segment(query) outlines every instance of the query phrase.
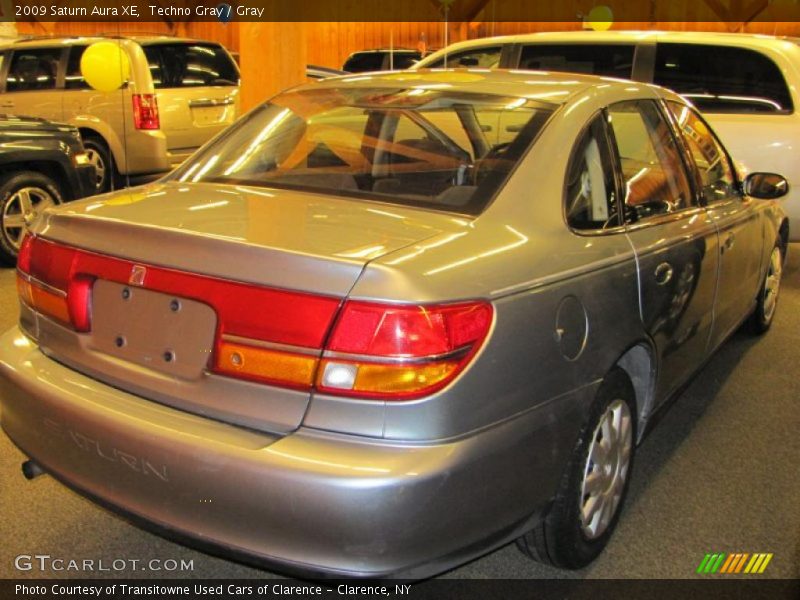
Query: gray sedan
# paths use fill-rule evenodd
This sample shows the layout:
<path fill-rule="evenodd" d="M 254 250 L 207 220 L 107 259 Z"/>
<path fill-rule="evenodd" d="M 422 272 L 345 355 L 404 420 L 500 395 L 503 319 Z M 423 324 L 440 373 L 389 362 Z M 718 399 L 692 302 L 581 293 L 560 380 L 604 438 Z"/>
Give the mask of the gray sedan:
<path fill-rule="evenodd" d="M 514 540 L 531 557 L 566 568 L 582 568 L 603 550 L 621 514 L 636 446 L 656 415 L 740 324 L 762 334 L 774 319 L 789 223 L 776 201 L 788 188 L 782 176 L 756 172 L 743 179 L 701 114 L 679 97 L 654 86 L 570 74 L 459 70 L 358 75 L 295 88 L 260 106 L 158 183 L 48 210 L 22 243 L 18 264 L 20 325 L 0 338 L 0 391 L 3 429 L 28 457 L 27 476 L 47 472 L 89 496 L 162 530 L 283 571 L 358 577 L 427 577 Z"/>

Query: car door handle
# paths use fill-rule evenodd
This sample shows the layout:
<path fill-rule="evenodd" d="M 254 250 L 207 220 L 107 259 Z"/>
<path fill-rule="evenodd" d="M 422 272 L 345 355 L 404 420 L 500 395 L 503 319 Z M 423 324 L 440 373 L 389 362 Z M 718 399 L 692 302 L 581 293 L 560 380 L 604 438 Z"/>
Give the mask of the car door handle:
<path fill-rule="evenodd" d="M 663 262 L 657 266 L 654 273 L 656 282 L 656 284 L 661 286 L 665 285 L 672 279 L 673 273 L 673 267 L 667 262 Z"/>
<path fill-rule="evenodd" d="M 721 252 L 723 253 L 728 250 L 729 250 L 733 247 L 735 240 L 735 234 L 729 233 L 725 239 L 722 245 Z"/>
<path fill-rule="evenodd" d="M 0 108 L 14 108 L 15 104 L 13 101 L 10 101 L 6 102 L 0 102 Z"/>

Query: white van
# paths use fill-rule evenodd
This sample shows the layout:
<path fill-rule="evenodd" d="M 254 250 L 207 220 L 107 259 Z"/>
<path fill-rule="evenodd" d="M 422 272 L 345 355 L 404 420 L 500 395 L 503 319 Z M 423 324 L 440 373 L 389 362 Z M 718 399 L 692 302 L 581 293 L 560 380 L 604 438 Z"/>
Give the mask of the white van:
<path fill-rule="evenodd" d="M 792 223 L 799 224 L 789 230 L 792 241 L 800 241 L 800 39 L 758 35 L 692 32 L 610 32 L 576 31 L 540 33 L 479 39 L 453 44 L 421 60 L 415 68 L 499 68 L 586 73 L 653 83 L 675 90 L 700 108 L 734 157 L 749 170 L 781 173 L 789 181 L 790 191 L 783 203 Z"/>

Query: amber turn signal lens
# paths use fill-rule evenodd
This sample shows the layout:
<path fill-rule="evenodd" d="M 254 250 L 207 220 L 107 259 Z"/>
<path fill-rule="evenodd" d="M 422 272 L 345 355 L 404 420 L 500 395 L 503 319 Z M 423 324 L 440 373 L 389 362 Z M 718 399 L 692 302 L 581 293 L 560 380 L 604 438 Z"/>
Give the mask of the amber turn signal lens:
<path fill-rule="evenodd" d="M 45 315 L 53 318 L 65 324 L 71 325 L 71 320 L 66 297 L 49 291 L 31 282 L 28 282 L 18 275 L 17 280 L 17 287 L 19 295 L 23 301 L 35 310 Z"/>
<path fill-rule="evenodd" d="M 366 394 L 389 394 L 396 393 L 411 394 L 422 393 L 444 381 L 454 373 L 459 365 L 459 361 L 446 361 L 416 364 L 393 364 L 355 363 L 325 360 L 320 371 L 318 386 L 322 389 L 338 388 Z M 344 369 L 354 373 L 351 378 L 337 376 Z"/>
<path fill-rule="evenodd" d="M 317 357 L 290 353 L 252 346 L 227 342 L 222 341 L 218 346 L 214 370 L 219 373 L 296 387 L 310 388 L 313 382 L 318 361 Z"/>

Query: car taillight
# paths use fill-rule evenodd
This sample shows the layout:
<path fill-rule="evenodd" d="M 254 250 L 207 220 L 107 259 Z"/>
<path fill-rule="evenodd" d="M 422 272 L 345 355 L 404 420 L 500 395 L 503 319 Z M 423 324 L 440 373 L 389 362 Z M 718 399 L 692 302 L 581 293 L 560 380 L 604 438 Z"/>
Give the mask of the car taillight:
<path fill-rule="evenodd" d="M 50 243 L 29 235 L 24 239 L 19 252 L 17 266 L 17 286 L 19 295 L 23 302 L 35 310 L 62 323 L 80 332 L 90 331 L 90 296 L 94 277 L 86 275 L 74 275 L 74 269 L 78 252 L 74 249 Z"/>
<path fill-rule="evenodd" d="M 317 377 L 317 389 L 323 392 L 351 396 L 390 399 L 403 399 L 425 395 L 442 388 L 461 372 L 480 346 L 492 325 L 492 306 L 484 301 L 433 306 L 415 305 L 410 306 L 348 301 L 343 307 L 326 348 Z"/>
<path fill-rule="evenodd" d="M 160 128 L 160 122 L 158 108 L 157 99 L 155 94 L 133 94 L 132 96 L 134 125 L 136 129 L 143 130 L 156 130 Z"/>
<path fill-rule="evenodd" d="M 451 382 L 475 356 L 492 325 L 493 311 L 491 304 L 481 301 L 439 305 L 397 305 L 371 302 L 349 301 L 301 292 L 286 291 L 164 268 L 96 254 L 29 236 L 23 240 L 18 259 L 18 291 L 23 302 L 35 310 L 79 332 L 91 331 L 91 291 L 95 280 L 102 279 L 126 285 L 137 270 L 147 273 L 139 283 L 145 289 L 203 302 L 212 308 L 217 316 L 214 351 L 208 364 L 211 371 L 220 375 L 274 385 L 350 397 L 395 400 L 416 398 L 435 392 Z"/>

